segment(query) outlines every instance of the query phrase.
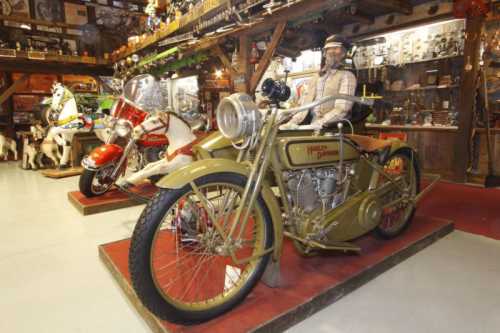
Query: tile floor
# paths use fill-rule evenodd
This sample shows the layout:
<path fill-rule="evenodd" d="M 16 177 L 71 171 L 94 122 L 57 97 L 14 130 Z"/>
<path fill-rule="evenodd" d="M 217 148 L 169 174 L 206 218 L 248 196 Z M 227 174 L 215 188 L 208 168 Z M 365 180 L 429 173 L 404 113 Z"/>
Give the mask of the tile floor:
<path fill-rule="evenodd" d="M 67 193 L 77 187 L 77 177 L 57 180 L 48 179 L 36 172 L 21 170 L 15 162 L 1 162 L 0 170 L 0 332 L 48 332 L 52 333 L 65 332 L 151 332 L 147 326 L 128 302 L 98 257 L 97 245 L 129 237 L 142 207 L 136 207 L 84 217 L 71 206 L 66 197 Z M 465 332 L 500 332 L 500 242 L 457 231 L 404 262 L 288 331 L 293 332 L 336 332 L 348 333 L 368 332 Z"/>

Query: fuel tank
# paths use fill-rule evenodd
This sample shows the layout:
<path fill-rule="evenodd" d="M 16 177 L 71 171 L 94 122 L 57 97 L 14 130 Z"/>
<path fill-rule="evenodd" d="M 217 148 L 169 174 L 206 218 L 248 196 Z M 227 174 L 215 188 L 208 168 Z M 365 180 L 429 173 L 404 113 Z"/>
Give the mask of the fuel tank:
<path fill-rule="evenodd" d="M 205 137 L 193 146 L 193 152 L 195 153 L 196 159 L 223 158 L 235 160 L 238 154 L 238 152 L 232 145 L 230 140 L 226 138 L 218 131 L 215 131 Z"/>
<path fill-rule="evenodd" d="M 294 135 L 290 136 L 279 135 L 277 142 L 278 146 L 278 151 L 283 168 L 293 170 L 305 168 L 320 167 L 331 165 L 340 161 L 341 145 L 338 137 L 329 136 Z M 344 139 L 343 144 L 343 155 L 344 161 L 350 161 L 359 159 L 360 155 L 359 151 L 351 143 Z"/>

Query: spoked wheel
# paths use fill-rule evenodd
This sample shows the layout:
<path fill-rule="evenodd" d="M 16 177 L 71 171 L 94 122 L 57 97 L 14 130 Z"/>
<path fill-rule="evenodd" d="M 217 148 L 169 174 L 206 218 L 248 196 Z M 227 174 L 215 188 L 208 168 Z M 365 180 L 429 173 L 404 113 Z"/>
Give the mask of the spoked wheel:
<path fill-rule="evenodd" d="M 115 164 L 111 164 L 95 171 L 91 170 L 84 169 L 83 173 L 80 177 L 79 182 L 79 186 L 80 192 L 84 194 L 87 197 L 93 197 L 102 195 L 108 191 L 114 183 L 116 181 L 111 176 L 116 166 Z"/>
<path fill-rule="evenodd" d="M 273 244 L 273 229 L 269 211 L 260 195 L 246 225 L 234 222 L 235 213 L 241 199 L 247 179 L 241 175 L 230 173 L 219 173 L 197 178 L 195 190 L 189 184 L 180 189 L 170 190 L 160 190 L 145 208 L 134 230 L 129 256 L 129 265 L 133 287 L 144 305 L 159 318 L 176 323 L 191 324 L 202 322 L 215 317 L 229 310 L 242 301 L 260 279 L 271 254 L 261 254 Z M 227 238 L 233 228 L 232 238 Z"/>
<path fill-rule="evenodd" d="M 398 177 L 402 178 L 403 187 L 405 188 L 404 195 L 410 199 L 420 192 L 420 173 L 416 157 L 411 149 L 407 148 L 403 148 L 396 151 L 395 153 L 391 154 L 384 165 L 384 170 L 393 177 Z M 383 209 L 380 223 L 375 230 L 380 237 L 387 239 L 393 238 L 399 235 L 407 228 L 413 217 L 415 212 L 415 206 L 409 201 L 405 202 L 403 201 L 393 206 Z M 388 193 L 381 198 L 382 206 L 394 201 L 401 197 L 401 193 L 395 190 Z M 389 181 L 380 175 L 379 183 L 382 184 Z"/>

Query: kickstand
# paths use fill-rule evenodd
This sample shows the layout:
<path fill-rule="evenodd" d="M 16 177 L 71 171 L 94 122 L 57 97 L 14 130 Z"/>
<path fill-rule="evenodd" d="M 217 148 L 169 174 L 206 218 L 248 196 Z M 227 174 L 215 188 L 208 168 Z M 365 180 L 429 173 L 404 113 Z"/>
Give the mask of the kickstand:
<path fill-rule="evenodd" d="M 280 286 L 281 280 L 280 264 L 280 260 L 275 261 L 271 258 L 265 270 L 261 280 L 266 285 L 271 288 L 276 288 Z"/>

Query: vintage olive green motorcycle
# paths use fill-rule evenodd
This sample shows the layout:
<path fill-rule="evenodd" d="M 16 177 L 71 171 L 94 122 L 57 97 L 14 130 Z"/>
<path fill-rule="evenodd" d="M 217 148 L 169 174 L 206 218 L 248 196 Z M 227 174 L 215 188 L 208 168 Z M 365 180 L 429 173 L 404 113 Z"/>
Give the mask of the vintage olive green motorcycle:
<path fill-rule="evenodd" d="M 295 114 L 335 99 L 344 99 L 370 106 L 374 100 L 344 95 L 331 96 L 299 108 L 284 110 L 278 108 L 279 101 L 287 98 L 279 86 L 262 90 L 271 100 L 269 110 L 259 110 L 249 95 L 235 94 L 222 100 L 216 112 L 220 133 L 211 136 L 194 148 L 198 161 L 167 175 L 157 183 L 161 189 L 145 208 L 134 230 L 129 256 L 129 267 L 134 288 L 142 303 L 159 318 L 176 323 L 193 324 L 211 319 L 229 310 L 244 299 L 260 279 L 273 286 L 278 280 L 280 259 L 284 237 L 291 238 L 300 254 L 311 255 L 325 250 L 360 251 L 359 247 L 351 241 L 371 231 L 385 238 L 395 237 L 407 227 L 413 216 L 419 195 L 419 169 L 415 152 L 400 140 L 386 141 L 342 132 L 345 123 L 337 123 L 334 131 L 319 128 L 312 131 L 280 131 L 278 127 Z M 238 153 L 235 158 L 216 158 L 231 150 Z"/>

